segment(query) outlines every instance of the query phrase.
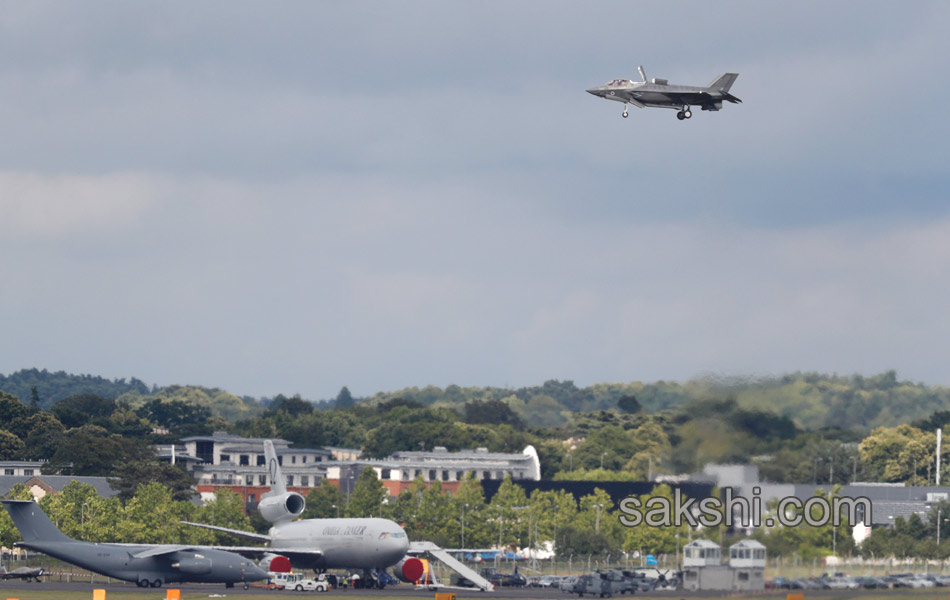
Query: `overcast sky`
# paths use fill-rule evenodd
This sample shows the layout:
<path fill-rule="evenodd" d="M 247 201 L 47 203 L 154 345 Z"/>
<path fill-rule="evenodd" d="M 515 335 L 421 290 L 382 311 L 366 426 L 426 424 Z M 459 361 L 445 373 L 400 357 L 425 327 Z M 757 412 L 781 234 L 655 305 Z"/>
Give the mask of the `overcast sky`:
<path fill-rule="evenodd" d="M 764 2 L 447 2 L 0 2 L 0 374 L 33 367 L 170 384 L 199 384 L 255 396 L 299 393 L 309 399 L 333 398 L 344 384 L 358 397 L 414 385 L 521 386 L 568 378 L 579 384 L 687 379 L 705 374 L 755 376 L 807 370 L 866 375 L 894 368 L 901 378 L 950 385 L 950 179 L 948 171 L 950 72 L 950 2 Z M 637 65 L 674 83 L 705 85 L 725 71 L 741 74 L 731 91 L 744 102 L 680 122 L 670 110 L 630 108 L 587 95 L 584 90 L 617 77 L 637 78 Z"/>

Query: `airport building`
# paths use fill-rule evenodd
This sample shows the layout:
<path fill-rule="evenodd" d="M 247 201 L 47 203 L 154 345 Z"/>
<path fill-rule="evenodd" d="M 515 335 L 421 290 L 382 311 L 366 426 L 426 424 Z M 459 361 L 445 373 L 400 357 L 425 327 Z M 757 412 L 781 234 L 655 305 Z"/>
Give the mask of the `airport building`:
<path fill-rule="evenodd" d="M 754 539 L 745 539 L 731 546 L 728 552 L 728 562 L 724 564 L 722 560 L 722 550 L 717 543 L 705 539 L 698 539 L 686 545 L 683 550 L 683 589 L 694 591 L 757 591 L 764 590 L 765 582 L 764 572 L 766 561 L 766 547 Z"/>
<path fill-rule="evenodd" d="M 351 492 L 360 473 L 367 467 L 373 468 L 381 482 L 391 496 L 397 496 L 419 476 L 427 483 L 439 481 L 443 489 L 453 493 L 461 480 L 470 474 L 480 480 L 502 480 L 508 475 L 514 480 L 540 480 L 540 463 L 536 450 L 530 445 L 521 453 L 493 453 L 484 448 L 451 452 L 441 446 L 429 451 L 398 452 L 384 459 L 363 459 L 359 450 L 342 448 L 302 449 L 290 448 L 290 441 L 272 439 L 289 489 L 305 496 L 324 479 L 337 486 L 346 494 Z M 246 504 L 254 506 L 269 489 L 262 438 L 247 438 L 217 431 L 212 436 L 195 436 L 183 439 L 181 445 L 157 447 L 159 459 L 185 463 L 197 482 L 197 491 L 206 497 L 219 489 L 230 489 L 242 495 Z"/>

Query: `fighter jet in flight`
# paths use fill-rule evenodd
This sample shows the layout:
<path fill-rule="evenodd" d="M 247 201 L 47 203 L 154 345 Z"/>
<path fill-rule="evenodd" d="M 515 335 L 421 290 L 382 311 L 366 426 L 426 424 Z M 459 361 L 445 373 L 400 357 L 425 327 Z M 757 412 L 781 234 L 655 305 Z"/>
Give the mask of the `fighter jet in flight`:
<path fill-rule="evenodd" d="M 706 111 L 719 111 L 724 100 L 733 103 L 741 103 L 740 99 L 730 94 L 729 90 L 739 75 L 735 73 L 725 73 L 705 87 L 697 86 L 672 85 L 665 79 L 655 78 L 649 82 L 641 65 L 639 69 L 642 81 L 636 81 L 625 79 L 615 79 L 601 86 L 588 89 L 587 92 L 599 97 L 624 103 L 623 118 L 628 117 L 627 104 L 631 104 L 640 108 L 647 107 L 656 107 L 678 109 L 677 116 L 679 120 L 689 119 L 692 115 L 690 106 L 699 106 Z"/>

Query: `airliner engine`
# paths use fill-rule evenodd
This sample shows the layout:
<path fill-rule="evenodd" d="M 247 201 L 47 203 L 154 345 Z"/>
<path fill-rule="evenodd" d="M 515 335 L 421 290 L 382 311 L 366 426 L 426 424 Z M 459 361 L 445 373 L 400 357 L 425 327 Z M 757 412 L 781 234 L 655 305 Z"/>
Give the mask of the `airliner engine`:
<path fill-rule="evenodd" d="M 414 583 L 420 580 L 424 573 L 424 565 L 420 559 L 412 557 L 405 557 L 396 564 L 393 568 L 395 576 L 402 581 L 408 583 Z"/>
<path fill-rule="evenodd" d="M 291 562 L 288 557 L 270 553 L 266 553 L 259 563 L 260 567 L 267 571 L 274 572 L 290 572 L 292 568 Z"/>
<path fill-rule="evenodd" d="M 305 498 L 296 492 L 286 492 L 282 494 L 262 498 L 258 506 L 258 511 L 265 520 L 271 523 L 276 523 L 284 521 L 289 521 L 301 515 L 305 508 Z"/>

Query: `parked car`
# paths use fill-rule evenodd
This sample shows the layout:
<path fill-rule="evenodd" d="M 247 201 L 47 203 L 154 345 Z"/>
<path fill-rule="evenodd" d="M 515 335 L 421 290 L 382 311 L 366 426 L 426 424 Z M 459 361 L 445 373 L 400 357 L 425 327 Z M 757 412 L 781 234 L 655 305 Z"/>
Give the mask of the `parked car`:
<path fill-rule="evenodd" d="M 853 578 L 845 576 L 834 576 L 826 580 L 826 584 L 829 589 L 857 589 L 862 586 Z"/>

